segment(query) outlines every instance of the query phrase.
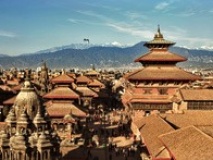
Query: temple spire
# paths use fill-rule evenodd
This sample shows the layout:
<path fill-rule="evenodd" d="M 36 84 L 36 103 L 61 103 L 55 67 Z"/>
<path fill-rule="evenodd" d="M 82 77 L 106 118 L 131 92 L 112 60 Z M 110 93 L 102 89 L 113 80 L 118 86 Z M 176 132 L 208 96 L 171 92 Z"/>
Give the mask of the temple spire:
<path fill-rule="evenodd" d="M 158 25 L 157 29 L 157 33 L 155 33 L 153 40 L 150 41 L 145 43 L 144 46 L 145 46 L 151 50 L 154 49 L 162 49 L 166 50 L 171 46 L 175 44 L 174 42 L 170 41 L 164 39 L 163 34 L 162 34 L 160 29 L 160 25 Z"/>
<path fill-rule="evenodd" d="M 157 32 L 154 37 L 154 39 L 158 38 L 163 39 L 163 35 L 161 33 L 160 29 L 160 25 L 158 25 Z"/>
<path fill-rule="evenodd" d="M 158 30 L 157 30 L 159 34 L 160 32 L 160 25 L 158 23 Z"/>

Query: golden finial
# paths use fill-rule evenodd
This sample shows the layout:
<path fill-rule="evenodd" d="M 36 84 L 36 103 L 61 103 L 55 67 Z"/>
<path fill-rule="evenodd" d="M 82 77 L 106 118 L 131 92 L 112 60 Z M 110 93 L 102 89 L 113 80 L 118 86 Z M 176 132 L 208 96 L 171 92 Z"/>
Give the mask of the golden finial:
<path fill-rule="evenodd" d="M 158 30 L 157 30 L 160 35 L 160 25 L 158 23 Z"/>
<path fill-rule="evenodd" d="M 160 31 L 160 25 L 158 25 L 157 33 L 155 34 L 155 38 L 163 38 L 163 36 Z"/>

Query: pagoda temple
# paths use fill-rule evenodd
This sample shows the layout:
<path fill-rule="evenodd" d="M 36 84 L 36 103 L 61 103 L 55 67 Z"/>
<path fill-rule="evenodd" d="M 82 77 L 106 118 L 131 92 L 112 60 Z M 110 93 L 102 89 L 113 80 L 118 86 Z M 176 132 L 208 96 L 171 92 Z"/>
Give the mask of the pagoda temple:
<path fill-rule="evenodd" d="M 122 100 L 125 106 L 127 106 L 135 110 L 143 110 L 149 113 L 150 111 L 157 110 L 163 112 L 174 109 L 173 102 L 172 98 L 175 93 L 177 89 L 187 85 L 190 83 L 200 79 L 200 77 L 191 73 L 185 71 L 177 66 L 175 65 L 179 62 L 183 62 L 187 60 L 185 57 L 176 54 L 169 51 L 169 47 L 175 44 L 175 43 L 164 39 L 163 35 L 160 30 L 159 25 L 157 32 L 154 36 L 154 39 L 144 44 L 149 50 L 149 52 L 141 56 L 134 61 L 139 62 L 144 66 L 140 69 L 125 75 L 127 81 L 124 95 L 122 96 Z"/>

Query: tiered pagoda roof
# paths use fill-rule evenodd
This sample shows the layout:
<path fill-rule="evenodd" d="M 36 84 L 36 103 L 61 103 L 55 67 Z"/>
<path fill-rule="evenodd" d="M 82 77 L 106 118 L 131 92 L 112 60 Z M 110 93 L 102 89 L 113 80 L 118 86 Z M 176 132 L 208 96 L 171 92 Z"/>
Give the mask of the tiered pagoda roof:
<path fill-rule="evenodd" d="M 136 71 L 129 75 L 128 78 L 130 80 L 195 80 L 200 79 L 200 77 L 191 73 L 185 71 L 175 66 L 161 66 L 157 65 L 155 66 L 149 66 Z"/>
<path fill-rule="evenodd" d="M 68 87 L 58 87 L 54 89 L 50 92 L 43 96 L 43 98 L 52 99 L 78 99 L 79 97 L 79 95 L 73 91 L 73 90 Z"/>
<path fill-rule="evenodd" d="M 89 76 L 97 76 L 101 74 L 99 73 L 95 70 L 91 70 L 89 71 L 84 75 Z"/>
<path fill-rule="evenodd" d="M 72 115 L 79 117 L 86 117 L 86 113 L 77 107 L 72 103 L 69 101 L 53 101 L 46 107 L 47 111 L 51 118 L 52 117 L 64 117 L 66 114 L 71 113 L 72 113 Z"/>
<path fill-rule="evenodd" d="M 104 88 L 106 86 L 104 84 L 99 81 L 95 79 L 90 83 L 87 85 L 90 87 L 97 87 Z"/>
<path fill-rule="evenodd" d="M 140 63 L 146 62 L 150 62 L 154 61 L 159 62 L 157 61 L 163 62 L 167 61 L 168 62 L 180 62 L 188 60 L 184 57 L 168 51 L 169 50 L 164 50 L 160 49 L 160 50 L 151 51 L 144 55 L 143 55 L 135 60 L 135 62 L 142 62 Z"/>
<path fill-rule="evenodd" d="M 149 52 L 147 54 L 143 55 L 135 60 L 135 62 L 140 62 L 145 67 L 132 73 L 127 76 L 127 79 L 131 81 L 135 81 L 154 80 L 158 80 L 163 81 L 161 80 L 186 81 L 194 81 L 200 79 L 200 77 L 187 72 L 177 67 L 176 68 L 176 63 L 185 61 L 188 60 L 184 57 L 171 52 L 167 49 L 171 46 L 175 44 L 175 43 L 164 39 L 163 36 L 160 31 L 160 27 L 159 26 L 157 32 L 155 35 L 153 40 L 145 43 L 144 46 L 145 46 L 149 48 Z"/>
<path fill-rule="evenodd" d="M 175 44 L 175 42 L 169 41 L 164 39 L 163 35 L 160 30 L 160 26 L 158 24 L 158 29 L 156 35 L 155 33 L 154 39 L 150 41 L 145 43 L 144 46 L 145 46 L 151 49 L 158 48 L 159 48 L 159 46 L 162 48 L 169 48 L 167 47 L 171 46 Z"/>
<path fill-rule="evenodd" d="M 66 74 L 61 74 L 63 75 L 60 75 L 52 79 L 51 78 L 51 83 L 56 84 L 63 84 L 61 83 L 66 84 L 70 84 L 74 82 L 74 79 L 70 76 Z"/>
<path fill-rule="evenodd" d="M 89 88 L 85 86 L 78 86 L 75 90 L 83 97 L 98 97 L 98 94 Z"/>
<path fill-rule="evenodd" d="M 81 75 L 77 77 L 76 80 L 76 84 L 80 84 L 78 83 L 84 84 L 88 84 L 92 82 L 92 80 L 86 76 L 82 75 Z"/>

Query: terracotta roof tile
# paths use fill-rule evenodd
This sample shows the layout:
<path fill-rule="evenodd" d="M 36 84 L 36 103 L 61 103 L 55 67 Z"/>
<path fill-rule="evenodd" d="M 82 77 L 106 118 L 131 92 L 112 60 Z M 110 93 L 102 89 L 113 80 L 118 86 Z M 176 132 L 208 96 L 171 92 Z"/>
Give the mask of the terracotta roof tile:
<path fill-rule="evenodd" d="M 213 139 L 213 126 L 211 125 L 207 126 L 209 125 L 205 126 L 196 126 L 197 128 L 206 134 L 212 137 Z"/>
<path fill-rule="evenodd" d="M 200 76 L 194 75 L 191 73 L 185 71 L 175 66 L 151 66 L 143 68 L 141 70 L 134 72 L 127 77 L 127 79 L 132 80 L 196 80 L 200 79 Z"/>
<path fill-rule="evenodd" d="M 15 79 L 13 80 L 7 80 L 7 85 L 13 86 L 18 85 L 19 85 L 19 80 Z"/>
<path fill-rule="evenodd" d="M 148 53 L 144 55 L 143 55 L 135 60 L 135 62 L 144 62 L 153 61 L 157 61 L 160 62 L 158 61 L 166 62 L 164 61 L 173 62 L 180 62 L 188 60 L 185 57 L 178 55 L 174 53 L 172 53 L 167 50 L 162 51 L 162 49 L 160 50 L 153 50 Z"/>
<path fill-rule="evenodd" d="M 13 87 L 13 90 L 18 91 L 20 91 L 23 85 L 24 84 L 20 84 L 18 85 Z"/>
<path fill-rule="evenodd" d="M 211 89 L 181 89 L 180 90 L 179 89 L 181 96 L 183 100 L 188 101 L 192 100 L 195 101 L 204 101 L 208 100 L 209 101 L 213 101 L 213 90 Z"/>
<path fill-rule="evenodd" d="M 100 87 L 101 88 L 105 87 L 105 85 L 99 81 L 95 79 L 87 85 L 90 87 Z"/>
<path fill-rule="evenodd" d="M 13 105 L 16 98 L 16 96 L 13 97 L 4 101 L 3 104 L 6 105 Z"/>
<path fill-rule="evenodd" d="M 46 108 L 48 113 L 50 116 L 51 117 L 64 117 L 66 115 L 71 113 L 71 111 L 73 115 L 79 117 L 85 117 L 86 115 L 86 113 L 85 112 L 81 110 L 73 104 L 71 102 L 67 101 L 68 102 L 62 101 L 63 102 L 57 101 L 58 102 L 53 101 L 52 103 L 48 104 L 47 108 Z"/>
<path fill-rule="evenodd" d="M 51 91 L 45 95 L 44 94 L 43 98 L 52 99 L 78 99 L 79 97 L 79 95 L 73 91 L 73 90 L 68 87 L 58 87 L 56 88 L 55 88 Z"/>
<path fill-rule="evenodd" d="M 213 155 L 212 149 L 213 147 L 213 139 L 202 132 L 195 127 L 194 126 L 191 126 L 184 128 L 165 134 L 160 136 L 160 138 L 165 145 L 169 149 L 176 160 L 185 160 L 189 159 L 196 160 L 203 160 L 212 159 Z"/>
<path fill-rule="evenodd" d="M 156 39 L 155 37 L 154 39 L 150 41 L 145 43 L 144 46 L 146 46 L 150 44 L 161 44 L 174 45 L 175 43 L 171 41 L 167 40 L 166 40 L 163 38 L 158 38 Z"/>
<path fill-rule="evenodd" d="M 141 99 L 137 98 L 139 99 L 135 98 L 133 98 L 129 101 L 133 103 L 136 102 L 146 103 L 159 104 L 157 103 L 163 104 L 161 103 L 165 104 L 172 103 L 170 100 L 166 99 Z"/>
<path fill-rule="evenodd" d="M 69 83 L 73 83 L 74 81 L 74 79 L 73 78 L 66 74 L 61 74 L 63 75 L 60 75 L 51 79 L 51 82 L 55 84 L 61 83 L 59 84 L 64 83 L 68 84 Z"/>
<path fill-rule="evenodd" d="M 74 79 L 76 78 L 76 77 L 75 73 L 67 73 L 67 75 Z"/>
<path fill-rule="evenodd" d="M 169 122 L 179 128 L 186 127 L 190 125 L 199 126 L 213 126 L 213 111 L 209 111 L 193 110 L 188 110 L 181 113 L 171 113 L 165 114 L 165 120 Z"/>
<path fill-rule="evenodd" d="M 98 94 L 87 87 L 81 86 L 80 86 L 75 89 L 77 93 L 78 92 L 81 96 L 86 97 L 98 97 Z"/>
<path fill-rule="evenodd" d="M 8 91 L 6 92 L 10 91 L 8 92 L 13 91 L 12 88 L 6 85 L 0 85 L 0 89 L 4 91 Z"/>
<path fill-rule="evenodd" d="M 91 70 L 89 71 L 84 75 L 96 75 L 97 76 L 101 74 L 99 73 L 95 70 Z"/>
<path fill-rule="evenodd" d="M 92 82 L 92 80 L 86 76 L 82 75 L 78 76 L 76 79 L 76 83 L 84 83 L 88 84 Z"/>
<path fill-rule="evenodd" d="M 147 117 L 144 117 L 141 121 L 140 127 L 139 128 L 142 136 L 144 140 L 145 145 L 146 145 L 149 151 L 151 156 L 157 158 L 169 158 L 170 156 L 168 152 L 166 150 L 162 143 L 159 139 L 158 136 L 170 132 L 174 130 L 170 125 L 163 120 L 163 119 L 156 115 L 151 115 Z M 138 123 L 137 125 L 139 125 Z"/>

